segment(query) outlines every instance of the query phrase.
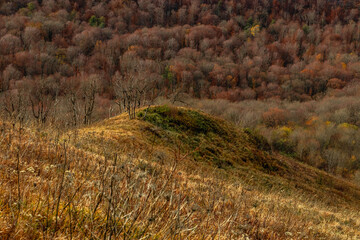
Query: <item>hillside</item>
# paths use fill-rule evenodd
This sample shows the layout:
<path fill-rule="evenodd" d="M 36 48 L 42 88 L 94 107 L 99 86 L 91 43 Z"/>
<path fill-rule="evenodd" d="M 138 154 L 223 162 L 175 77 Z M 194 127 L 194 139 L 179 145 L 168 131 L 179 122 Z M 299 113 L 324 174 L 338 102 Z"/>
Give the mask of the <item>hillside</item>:
<path fill-rule="evenodd" d="M 139 110 L 136 120 L 129 120 L 125 114 L 85 127 L 67 132 L 41 132 L 33 128 L 17 128 L 2 122 L 0 142 L 0 184 L 1 188 L 0 207 L 0 239 L 79 238 L 86 237 L 112 239 L 261 239 L 346 239 L 359 237 L 359 210 L 360 188 L 345 181 L 281 155 L 272 155 L 266 142 L 261 136 L 246 129 L 238 129 L 228 122 L 192 109 L 162 106 Z"/>
<path fill-rule="evenodd" d="M 73 239 L 109 240 L 116 239 L 176 240 L 181 239 L 210 240 L 279 240 L 292 239 L 337 240 L 360 239 L 360 0 L 86 0 L 0 0 L 0 240 Z"/>
<path fill-rule="evenodd" d="M 105 144 L 108 151 L 121 153 L 124 149 L 139 148 L 143 150 L 143 155 L 151 158 L 155 155 L 162 155 L 163 160 L 170 157 L 172 152 L 177 149 L 189 159 L 227 172 L 231 172 L 248 180 L 254 178 L 259 186 L 267 185 L 270 189 L 286 179 L 286 188 L 294 187 L 318 194 L 326 201 L 334 201 L 328 196 L 332 194 L 343 196 L 343 191 L 347 192 L 346 198 L 355 202 L 360 195 L 358 191 L 352 188 L 342 180 L 335 178 L 324 172 L 317 170 L 288 157 L 281 155 L 274 156 L 270 152 L 270 147 L 265 138 L 250 129 L 239 129 L 230 123 L 192 109 L 162 106 L 138 112 L 138 120 L 134 120 L 130 126 L 126 115 L 109 119 L 79 131 L 81 145 L 78 147 L 100 154 L 104 154 L 103 150 L 96 147 Z"/>

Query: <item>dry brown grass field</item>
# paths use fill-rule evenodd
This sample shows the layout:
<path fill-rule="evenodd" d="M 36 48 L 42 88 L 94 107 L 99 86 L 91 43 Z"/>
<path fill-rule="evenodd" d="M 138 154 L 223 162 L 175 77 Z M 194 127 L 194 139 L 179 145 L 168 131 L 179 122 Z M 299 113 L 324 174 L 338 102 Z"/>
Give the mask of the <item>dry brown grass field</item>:
<path fill-rule="evenodd" d="M 225 121 L 192 109 L 159 106 L 148 109 L 139 109 L 136 120 L 128 120 L 126 113 L 86 127 L 64 131 L 57 129 L 22 126 L 4 121 L 0 125 L 0 239 L 325 239 L 360 239 L 360 187 L 288 157 L 278 154 L 272 154 L 266 141 L 260 136 L 247 129 L 239 129 Z"/>

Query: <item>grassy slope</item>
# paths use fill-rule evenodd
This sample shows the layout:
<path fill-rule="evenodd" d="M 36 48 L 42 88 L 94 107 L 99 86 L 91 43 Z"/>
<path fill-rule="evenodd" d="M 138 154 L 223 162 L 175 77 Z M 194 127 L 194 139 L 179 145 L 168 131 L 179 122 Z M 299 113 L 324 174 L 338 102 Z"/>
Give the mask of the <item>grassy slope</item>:
<path fill-rule="evenodd" d="M 93 235 L 94 239 L 103 238 L 105 234 L 119 234 L 118 238 L 137 239 L 144 236 L 150 239 L 167 239 L 171 238 L 208 239 L 291 239 L 348 239 L 360 235 L 359 205 L 360 189 L 347 182 L 283 156 L 269 154 L 267 145 L 261 137 L 248 130 L 239 130 L 227 122 L 190 109 L 163 106 L 140 111 L 138 120 L 128 120 L 125 114 L 104 121 L 66 134 L 60 139 L 53 139 L 55 134 L 42 134 L 28 130 L 21 133 L 3 125 L 0 137 L 0 174 L 2 194 L 0 200 L 0 238 L 21 239 L 35 239 L 54 236 L 60 238 L 71 235 L 76 238 Z M 21 211 L 17 210 L 17 172 L 16 161 L 21 154 L 20 169 Z M 109 214 L 116 211 L 119 216 Z M 60 214 L 55 213 L 58 205 Z M 54 221 L 56 214 L 59 222 Z"/>
<path fill-rule="evenodd" d="M 349 214 L 352 210 L 357 211 L 360 201 L 360 188 L 350 183 L 308 166 L 290 158 L 280 155 L 272 155 L 268 152 L 269 148 L 262 138 L 248 130 L 239 130 L 227 122 L 190 109 L 162 106 L 141 111 L 138 115 L 141 120 L 133 120 L 130 125 L 125 115 L 121 115 L 80 131 L 82 136 L 86 136 L 90 133 L 93 137 L 87 137 L 91 142 L 82 141 L 84 149 L 99 152 L 93 148 L 100 142 L 105 142 L 112 153 L 118 148 L 123 149 L 136 147 L 144 150 L 145 158 L 164 161 L 163 158 L 169 158 L 174 149 L 180 149 L 192 163 L 187 162 L 184 166 L 193 164 L 202 170 L 190 169 L 188 173 L 195 170 L 196 174 L 210 176 L 224 180 L 226 184 L 239 184 L 244 188 L 259 194 L 269 194 L 270 202 L 276 206 L 283 201 L 301 201 L 297 206 L 292 206 L 296 212 L 304 208 L 308 215 L 303 215 L 301 220 L 307 222 L 314 217 L 319 219 L 313 222 L 314 228 L 323 227 L 322 231 L 334 234 L 335 238 L 344 237 L 358 227 L 359 221 L 351 227 L 345 224 L 349 232 L 340 230 L 348 218 L 352 219 Z M 340 213 L 342 221 L 332 221 L 334 229 L 327 222 L 326 216 Z"/>
<path fill-rule="evenodd" d="M 104 154 L 104 149 L 97 148 L 105 144 L 108 152 L 119 152 L 136 148 L 141 149 L 148 154 L 154 154 L 155 150 L 168 154 L 174 149 L 180 148 L 183 153 L 188 153 L 188 158 L 211 166 L 217 169 L 233 173 L 248 181 L 252 178 L 256 178 L 257 183 L 252 181 L 251 184 L 270 189 L 279 184 L 279 188 L 284 187 L 282 183 L 285 178 L 286 188 L 295 188 L 306 191 L 331 202 L 340 199 L 346 199 L 348 203 L 357 202 L 360 197 L 360 188 L 347 182 L 292 159 L 281 155 L 271 155 L 269 146 L 263 138 L 247 129 L 241 130 L 237 129 L 231 124 L 223 120 L 189 109 L 164 106 L 149 109 L 145 116 L 146 109 L 138 113 L 139 119 L 129 122 L 125 114 L 105 121 L 79 131 L 82 136 L 80 148 L 100 154 Z M 333 195 L 335 199 L 328 198 Z"/>

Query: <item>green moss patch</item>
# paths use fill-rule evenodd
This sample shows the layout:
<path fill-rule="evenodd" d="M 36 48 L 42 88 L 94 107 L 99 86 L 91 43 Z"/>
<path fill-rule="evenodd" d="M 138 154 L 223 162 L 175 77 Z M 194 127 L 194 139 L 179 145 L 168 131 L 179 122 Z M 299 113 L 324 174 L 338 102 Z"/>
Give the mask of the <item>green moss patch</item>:
<path fill-rule="evenodd" d="M 267 142 L 259 135 L 245 131 L 243 132 L 232 125 L 222 120 L 191 109 L 166 106 L 158 106 L 143 110 L 138 113 L 138 118 L 150 123 L 154 126 L 145 129 L 149 134 L 149 140 L 155 138 L 158 144 L 162 144 L 172 148 L 176 147 L 180 147 L 183 152 L 189 152 L 195 160 L 208 162 L 214 164 L 220 168 L 226 168 L 245 163 L 253 165 L 266 172 L 277 171 L 281 168 L 263 151 L 270 150 Z"/>

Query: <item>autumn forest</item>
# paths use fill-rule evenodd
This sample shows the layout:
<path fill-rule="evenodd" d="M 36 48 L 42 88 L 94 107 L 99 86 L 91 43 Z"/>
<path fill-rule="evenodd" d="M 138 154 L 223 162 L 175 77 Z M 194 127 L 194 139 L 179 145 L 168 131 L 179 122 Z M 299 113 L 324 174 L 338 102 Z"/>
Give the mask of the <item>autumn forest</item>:
<path fill-rule="evenodd" d="M 360 66 L 358 61 L 360 30 L 358 22 L 359 10 L 356 1 L 225 1 L 86 1 L 12 1 L 1 4 L 1 13 L 1 92 L 25 89 L 54 99 L 66 97 L 82 85 L 90 84 L 88 78 L 96 82 L 97 101 L 106 107 L 117 97 L 115 84 L 120 81 L 129 81 L 129 74 L 146 81 L 154 96 L 168 96 L 177 91 L 182 91 L 195 98 L 226 99 L 232 101 L 255 99 L 261 100 L 273 98 L 302 101 L 320 98 L 330 89 L 338 90 L 358 79 Z M 73 85 L 70 90 L 66 89 L 69 84 Z M 32 99 L 36 103 L 41 99 Z"/>

